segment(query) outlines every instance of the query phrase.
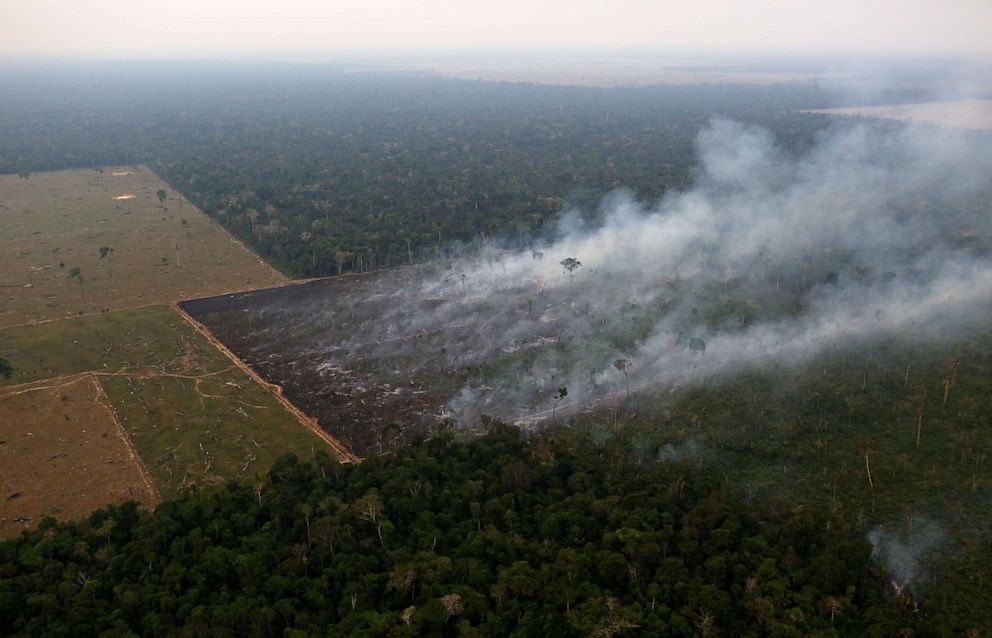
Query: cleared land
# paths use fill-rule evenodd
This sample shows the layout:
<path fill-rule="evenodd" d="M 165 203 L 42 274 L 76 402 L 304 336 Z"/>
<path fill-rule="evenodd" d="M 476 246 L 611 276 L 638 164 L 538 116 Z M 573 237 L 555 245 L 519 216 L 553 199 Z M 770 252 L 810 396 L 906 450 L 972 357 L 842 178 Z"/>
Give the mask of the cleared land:
<path fill-rule="evenodd" d="M 825 109 L 807 111 L 813 113 L 883 118 L 927 122 L 948 128 L 969 129 L 992 129 L 992 100 L 980 99 L 974 99 L 950 102 L 939 102 Z"/>
<path fill-rule="evenodd" d="M 60 396 L 23 392 L 41 386 L 73 387 L 88 382 L 106 394 L 105 407 L 76 415 L 73 421 L 87 431 L 117 420 L 147 471 L 156 490 L 166 498 L 194 485 L 216 484 L 232 478 L 252 479 L 265 473 L 277 457 L 288 452 L 309 460 L 318 449 L 333 452 L 324 434 L 312 431 L 269 390 L 261 385 L 234 361 L 221 352 L 178 313 L 168 306 L 154 306 L 62 321 L 18 326 L 0 331 L 0 355 L 9 360 L 15 372 L 0 392 L 21 393 L 6 409 L 4 422 L 15 422 L 34 408 L 19 397 L 37 395 L 39 417 L 59 427 L 64 419 L 59 410 L 63 404 Z M 116 484 L 126 480 L 124 476 L 94 478 L 93 485 Z M 38 489 L 39 495 L 60 493 L 50 486 Z M 88 512 L 106 501 L 80 507 L 80 512 Z M 42 468 L 56 482 L 66 477 Z"/>
<path fill-rule="evenodd" d="M 42 383 L 30 388 L 0 390 L 0 461 L 4 469 L 0 479 L 0 538 L 11 537 L 35 525 L 44 517 L 69 518 L 84 517 L 98 507 L 135 499 L 149 506 L 154 505 L 159 499 L 113 416 L 102 390 L 92 377 L 78 377 L 52 386 Z"/>
<path fill-rule="evenodd" d="M 794 82 L 804 82 L 827 75 L 816 71 L 802 71 L 768 70 L 738 65 L 719 65 L 690 60 L 624 57 L 596 59 L 590 58 L 558 58 L 553 56 L 524 62 L 510 59 L 483 59 L 439 61 L 416 61 L 406 60 L 382 63 L 386 69 L 407 72 L 432 74 L 461 79 L 500 82 L 526 82 L 542 84 L 599 87 L 628 87 L 664 84 L 685 85 L 724 83 L 729 84 L 778 84 Z"/>
<path fill-rule="evenodd" d="M 189 202 L 183 200 L 152 171 L 141 166 L 102 170 L 74 170 L 31 174 L 28 178 L 0 174 L 0 327 L 140 306 L 186 298 L 284 284 L 286 279 L 239 243 Z M 167 192 L 163 203 L 157 194 L 161 189 Z M 114 199 L 126 195 L 135 196 L 128 199 Z"/>

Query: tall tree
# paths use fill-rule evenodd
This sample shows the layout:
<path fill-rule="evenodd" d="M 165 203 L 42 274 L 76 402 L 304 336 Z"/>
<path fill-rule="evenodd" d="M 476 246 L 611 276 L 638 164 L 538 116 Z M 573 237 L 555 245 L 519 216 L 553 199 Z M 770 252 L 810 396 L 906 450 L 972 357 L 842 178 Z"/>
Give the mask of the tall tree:
<path fill-rule="evenodd" d="M 573 257 L 567 257 L 560 262 L 560 264 L 569 275 L 569 287 L 571 287 L 572 280 L 575 271 L 581 267 L 581 262 L 577 259 Z"/>
<path fill-rule="evenodd" d="M 69 278 L 77 280 L 80 286 L 81 298 L 84 298 L 84 276 L 82 275 L 81 268 L 77 266 L 70 268 Z"/>
<path fill-rule="evenodd" d="M 620 358 L 614 361 L 613 364 L 614 368 L 623 374 L 625 379 L 626 394 L 629 398 L 629 373 L 631 366 L 629 360 Z"/>
<path fill-rule="evenodd" d="M 113 280 L 112 265 L 112 255 L 114 251 L 112 248 L 104 246 L 99 248 L 99 254 L 101 260 L 106 258 L 108 267 L 108 274 L 110 279 Z"/>

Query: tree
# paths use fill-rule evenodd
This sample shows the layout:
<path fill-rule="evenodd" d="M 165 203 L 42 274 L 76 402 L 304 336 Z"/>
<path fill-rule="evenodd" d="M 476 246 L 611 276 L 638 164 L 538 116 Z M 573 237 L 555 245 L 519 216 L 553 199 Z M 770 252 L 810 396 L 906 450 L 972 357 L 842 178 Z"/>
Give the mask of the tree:
<path fill-rule="evenodd" d="M 560 262 L 561 265 L 569 275 L 569 285 L 571 288 L 572 279 L 576 270 L 582 266 L 581 262 L 577 259 L 573 257 L 567 257 Z"/>
<path fill-rule="evenodd" d="M 352 505 L 361 519 L 370 522 L 376 529 L 377 534 L 381 543 L 383 539 L 382 536 L 382 525 L 379 519 L 384 509 L 384 505 L 379 496 L 377 490 L 373 489 Z"/>
<path fill-rule="evenodd" d="M 254 208 L 249 208 L 246 213 L 251 223 L 251 231 L 254 233 L 256 229 L 256 223 L 259 216 L 259 212 Z"/>
<path fill-rule="evenodd" d="M 629 372 L 631 368 L 631 365 L 629 361 L 625 359 L 618 359 L 613 362 L 613 366 L 625 376 L 626 394 L 629 398 Z"/>
<path fill-rule="evenodd" d="M 0 357 L 0 374 L 4 379 L 8 379 L 12 376 L 13 368 L 7 359 Z"/>
<path fill-rule="evenodd" d="M 553 424 L 556 419 L 556 409 L 559 402 L 569 395 L 566 387 L 560 387 L 553 396 L 554 403 L 553 406 Z"/>
<path fill-rule="evenodd" d="M 160 204 L 163 204 L 167 197 L 167 192 L 163 189 L 159 189 L 156 194 L 160 202 Z"/>
<path fill-rule="evenodd" d="M 313 236 L 309 231 L 304 231 L 300 234 L 300 238 L 305 244 L 309 243 Z M 315 255 L 315 248 L 311 248 L 312 265 L 311 269 L 316 275 Z"/>
<path fill-rule="evenodd" d="M 84 278 L 81 272 L 81 268 L 77 266 L 70 268 L 69 278 L 77 280 L 80 286 L 81 294 L 81 298 L 84 298 L 84 291 L 83 287 L 84 283 Z"/>
<path fill-rule="evenodd" d="M 108 274 L 110 279 L 113 280 L 112 267 L 112 259 L 113 249 L 109 247 L 99 247 L 99 254 L 101 260 L 105 258 L 107 259 L 108 269 Z"/>
<path fill-rule="evenodd" d="M 335 251 L 334 260 L 337 274 L 340 275 L 343 271 L 343 264 L 352 256 L 347 251 Z"/>

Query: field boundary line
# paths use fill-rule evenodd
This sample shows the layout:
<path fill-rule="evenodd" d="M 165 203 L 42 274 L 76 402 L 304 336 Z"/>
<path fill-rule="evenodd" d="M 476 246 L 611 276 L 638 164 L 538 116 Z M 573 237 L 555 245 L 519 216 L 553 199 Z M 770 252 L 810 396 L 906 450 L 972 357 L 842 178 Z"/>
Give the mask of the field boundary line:
<path fill-rule="evenodd" d="M 123 427 L 102 385 L 94 375 L 90 374 L 89 377 L 96 392 L 95 401 L 107 410 L 116 427 L 118 436 L 127 448 L 129 456 L 136 467 L 143 483 L 148 491 L 153 502 L 148 504 L 152 507 L 158 504 L 162 499 L 152 480 L 148 471 L 137 452 L 126 431 Z"/>
<path fill-rule="evenodd" d="M 177 378 L 198 381 L 228 372 L 239 366 L 231 365 L 229 367 L 200 375 L 189 375 L 177 373 L 162 372 L 153 368 L 135 369 L 132 373 L 125 368 L 115 372 L 97 371 L 85 371 L 6 386 L 0 386 L 0 401 L 7 398 L 34 391 L 63 387 L 74 384 L 83 377 L 91 377 L 95 378 L 106 377 L 153 378 Z"/>
<path fill-rule="evenodd" d="M 215 337 L 209 329 L 183 310 L 177 301 L 170 304 L 176 312 L 215 347 L 255 381 L 271 392 L 278 401 L 306 427 L 327 443 L 338 455 L 341 462 L 346 463 L 359 463 L 361 459 L 335 438 L 321 428 L 317 420 L 307 415 L 284 396 L 282 387 L 266 380 Z"/>

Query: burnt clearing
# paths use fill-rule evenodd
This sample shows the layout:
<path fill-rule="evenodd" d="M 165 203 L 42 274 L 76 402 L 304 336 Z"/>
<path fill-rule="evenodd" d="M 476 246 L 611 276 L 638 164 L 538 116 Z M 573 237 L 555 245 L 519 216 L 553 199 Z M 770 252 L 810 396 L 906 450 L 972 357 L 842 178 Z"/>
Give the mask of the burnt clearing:
<path fill-rule="evenodd" d="M 464 428 L 480 424 L 490 416 L 524 425 L 549 419 L 597 399 L 624 391 L 625 379 L 617 371 L 603 372 L 624 344 L 632 346 L 664 312 L 665 304 L 645 306 L 623 305 L 610 295 L 593 297 L 587 293 L 598 274 L 555 288 L 537 280 L 509 280 L 496 291 L 478 280 L 486 258 L 477 258 L 335 278 L 282 287 L 183 302 L 179 305 L 268 381 L 280 386 L 288 399 L 319 421 L 320 426 L 359 455 L 384 452 L 421 434 L 429 436 L 439 425 L 456 422 Z M 569 386 L 569 399 L 554 399 L 564 385 Z"/>
<path fill-rule="evenodd" d="M 342 277 L 250 292 L 182 302 L 180 306 L 265 379 L 282 387 L 285 397 L 317 420 L 321 427 L 357 453 L 382 452 L 409 440 L 416 433 L 428 433 L 444 418 L 443 407 L 458 381 L 441 369 L 439 350 L 433 358 L 426 348 L 415 365 L 386 370 L 373 364 L 368 348 L 356 347 L 352 337 L 384 315 L 391 299 L 365 289 L 371 285 L 373 290 L 386 272 L 369 275 Z M 429 333 L 418 338 L 431 340 Z"/>

